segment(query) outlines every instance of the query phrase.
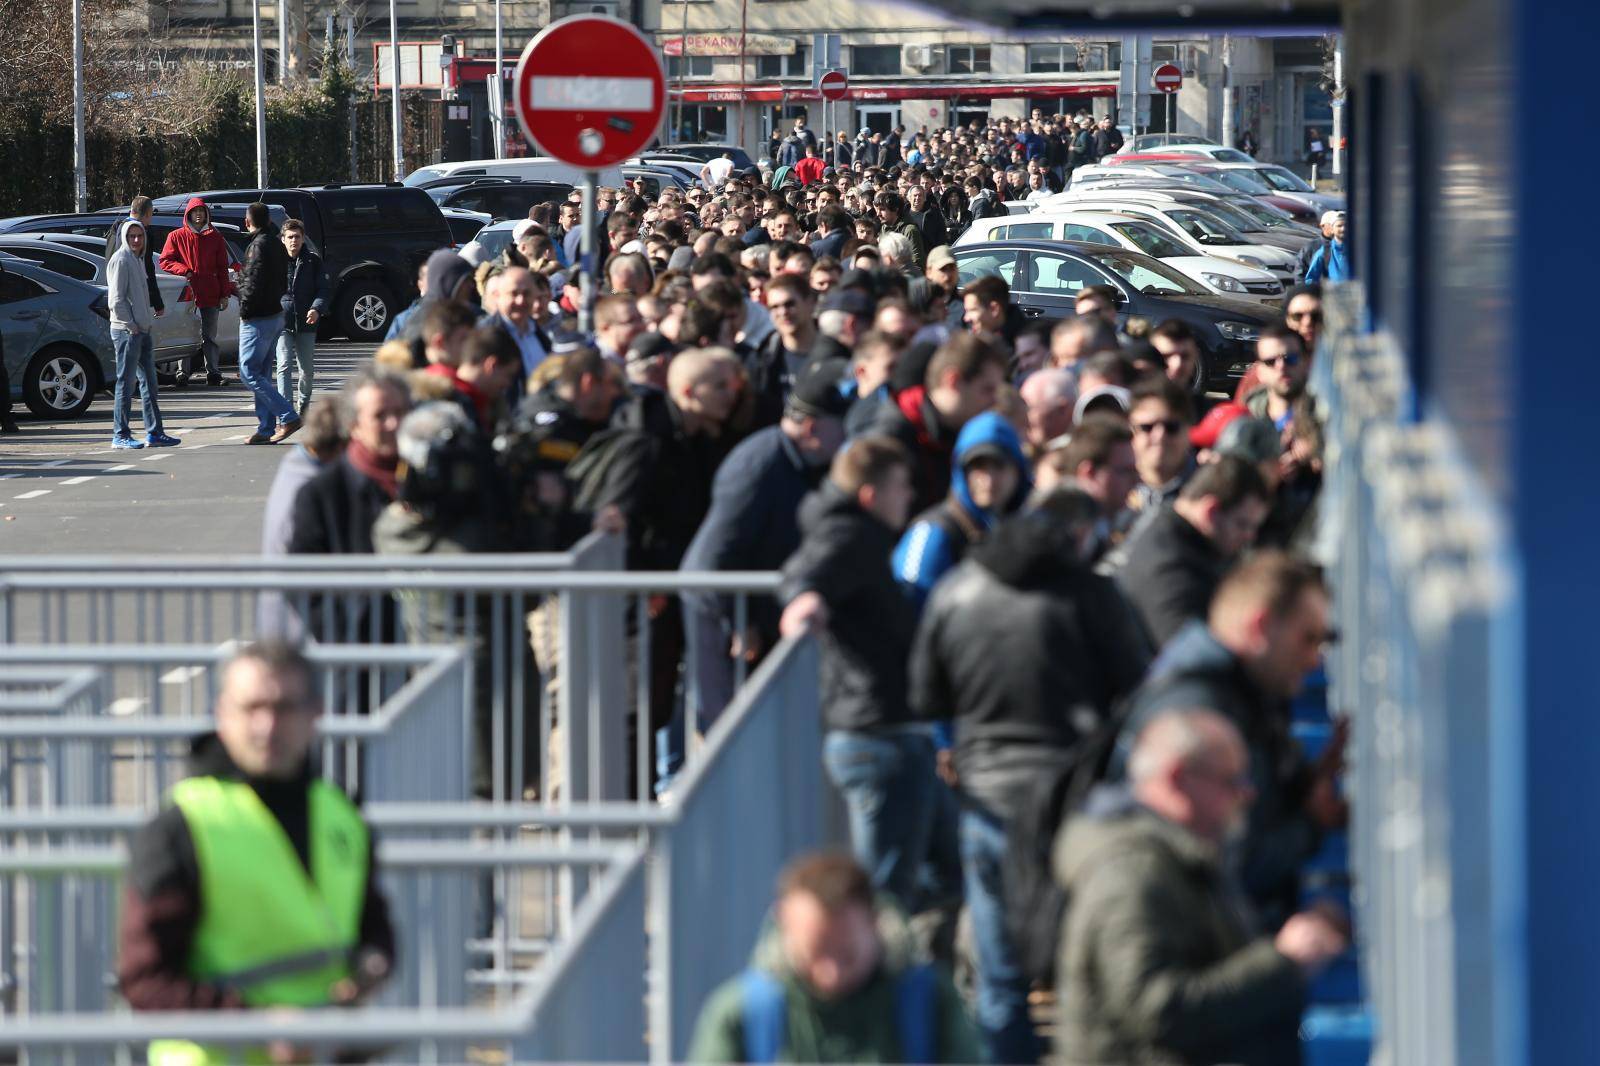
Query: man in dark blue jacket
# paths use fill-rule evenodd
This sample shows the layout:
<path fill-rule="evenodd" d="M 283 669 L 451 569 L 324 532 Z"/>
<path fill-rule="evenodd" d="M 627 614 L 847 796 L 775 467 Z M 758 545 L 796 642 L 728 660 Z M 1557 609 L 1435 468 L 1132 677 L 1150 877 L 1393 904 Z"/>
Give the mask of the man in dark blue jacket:
<path fill-rule="evenodd" d="M 713 484 L 711 507 L 684 556 L 680 569 L 690 572 L 778 569 L 800 544 L 798 509 L 803 497 L 817 486 L 844 438 L 843 417 L 850 403 L 841 390 L 846 366 L 838 360 L 809 364 L 800 374 L 786 402 L 779 424 L 756 432 L 734 449 L 720 467 Z M 737 626 L 733 598 L 703 592 L 683 595 L 687 631 L 690 698 L 700 729 L 708 729 L 733 695 L 733 653 L 752 663 L 777 642 L 777 606 L 761 597 L 751 602 L 742 633 Z"/>
<path fill-rule="evenodd" d="M 286 398 L 291 398 L 291 384 L 297 412 L 303 415 L 311 400 L 314 377 L 315 344 L 318 325 L 328 306 L 329 284 L 321 257 L 311 250 L 306 240 L 303 225 L 298 219 L 285 221 L 280 234 L 288 257 L 287 287 L 282 298 L 284 329 L 278 338 L 276 365 L 277 390 Z M 291 363 L 299 381 L 292 382 Z"/>

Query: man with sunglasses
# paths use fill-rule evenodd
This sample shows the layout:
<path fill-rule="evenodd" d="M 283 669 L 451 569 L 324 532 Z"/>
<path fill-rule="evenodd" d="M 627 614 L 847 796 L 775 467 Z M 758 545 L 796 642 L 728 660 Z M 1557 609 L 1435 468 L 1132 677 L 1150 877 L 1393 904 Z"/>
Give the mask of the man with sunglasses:
<path fill-rule="evenodd" d="M 1309 366 L 1301 336 L 1287 324 L 1274 323 L 1263 327 L 1257 342 L 1257 358 L 1255 369 L 1259 385 L 1246 396 L 1245 405 L 1252 415 L 1270 420 L 1281 433 L 1288 431 L 1296 418 L 1305 408 L 1303 401 Z"/>
<path fill-rule="evenodd" d="M 1316 285 L 1302 285 L 1289 289 L 1285 301 L 1285 319 L 1289 327 L 1300 336 L 1308 363 L 1314 358 L 1323 323 L 1323 307 L 1321 289 Z M 1252 365 L 1236 387 L 1234 402 L 1242 405 L 1250 394 L 1261 384 L 1256 367 Z"/>

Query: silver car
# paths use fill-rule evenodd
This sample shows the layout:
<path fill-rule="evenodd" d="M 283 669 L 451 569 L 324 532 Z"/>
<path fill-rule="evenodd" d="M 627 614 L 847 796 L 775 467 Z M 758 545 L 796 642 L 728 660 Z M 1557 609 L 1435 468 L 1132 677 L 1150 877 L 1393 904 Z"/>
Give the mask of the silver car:
<path fill-rule="evenodd" d="M 155 361 L 158 367 L 183 360 L 198 353 L 202 339 L 200 316 L 192 298 L 184 299 L 188 285 L 183 279 L 157 269 L 157 285 L 167 312 L 156 319 L 152 333 Z M 72 238 L 54 239 L 48 234 L 0 235 L 0 251 L 37 263 L 52 272 L 105 289 L 107 283 L 107 261 L 99 254 L 77 244 Z"/>

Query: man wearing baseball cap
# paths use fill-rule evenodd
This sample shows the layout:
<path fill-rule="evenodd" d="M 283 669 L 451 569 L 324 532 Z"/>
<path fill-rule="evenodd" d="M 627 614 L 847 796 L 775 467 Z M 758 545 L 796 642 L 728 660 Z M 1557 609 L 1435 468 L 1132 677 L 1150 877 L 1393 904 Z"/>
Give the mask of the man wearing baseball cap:
<path fill-rule="evenodd" d="M 1342 211 L 1326 212 L 1322 219 L 1322 229 L 1329 239 L 1313 256 L 1304 276 L 1305 284 L 1317 284 L 1327 281 L 1338 282 L 1348 280 L 1351 275 L 1345 253 L 1346 214 Z"/>
<path fill-rule="evenodd" d="M 1330 210 L 1321 215 L 1319 223 L 1323 238 L 1308 245 L 1300 254 L 1298 265 L 1300 276 L 1304 279 L 1309 270 L 1312 260 L 1330 244 L 1334 237 L 1334 227 L 1336 222 L 1343 222 L 1346 212 Z"/>

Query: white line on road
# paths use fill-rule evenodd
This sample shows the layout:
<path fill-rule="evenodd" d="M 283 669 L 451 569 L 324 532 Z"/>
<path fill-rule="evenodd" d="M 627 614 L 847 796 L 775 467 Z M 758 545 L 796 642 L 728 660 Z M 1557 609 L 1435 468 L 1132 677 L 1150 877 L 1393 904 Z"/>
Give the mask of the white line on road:
<path fill-rule="evenodd" d="M 93 480 L 94 475 L 86 475 L 67 479 L 61 482 L 61 486 L 71 486 L 81 484 Z"/>
<path fill-rule="evenodd" d="M 113 473 L 133 469 L 133 465 L 125 463 L 113 466 L 106 469 L 105 473 Z"/>
<path fill-rule="evenodd" d="M 33 499 L 50 493 L 53 490 L 45 489 L 34 490 L 15 496 L 14 499 L 21 500 Z"/>
<path fill-rule="evenodd" d="M 229 441 L 234 441 L 247 440 L 250 435 L 248 434 L 241 434 L 225 438 Z"/>
<path fill-rule="evenodd" d="M 141 461 L 156 461 L 163 460 L 169 457 L 169 453 L 163 452 L 155 454 L 141 457 Z"/>
<path fill-rule="evenodd" d="M 60 459 L 39 464 L 39 468 L 43 469 L 56 468 L 66 465 L 72 461 L 71 459 Z"/>

